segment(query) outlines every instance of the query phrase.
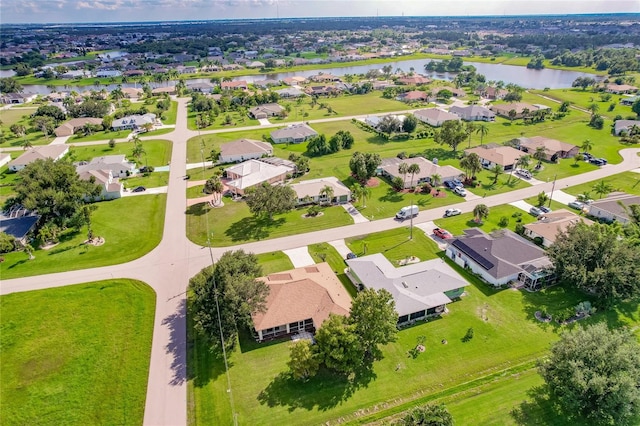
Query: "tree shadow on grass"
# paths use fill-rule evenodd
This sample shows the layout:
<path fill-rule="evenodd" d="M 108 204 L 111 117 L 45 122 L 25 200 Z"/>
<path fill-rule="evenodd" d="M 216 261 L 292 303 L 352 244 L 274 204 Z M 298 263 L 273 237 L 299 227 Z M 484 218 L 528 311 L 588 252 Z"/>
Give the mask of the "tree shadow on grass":
<path fill-rule="evenodd" d="M 206 205 L 207 204 L 203 202 L 201 203 L 195 204 L 188 207 L 187 208 L 185 213 L 188 215 L 199 216 L 205 215 L 208 213 L 209 209 L 207 209 Z"/>
<path fill-rule="evenodd" d="M 186 317 L 187 303 L 185 297 L 179 303 L 174 313 L 170 314 L 162 320 L 162 326 L 167 327 L 170 333 L 170 337 L 169 341 L 165 347 L 166 353 L 174 355 L 171 364 L 171 368 L 173 375 L 169 385 L 176 386 L 181 385 L 187 380 L 187 346 L 186 323 Z"/>
<path fill-rule="evenodd" d="M 457 159 L 459 158 L 459 152 L 455 151 L 455 152 L 451 150 L 438 147 L 428 148 L 423 151 L 422 156 L 431 161 L 436 158 L 440 161 L 444 160 Z"/>
<path fill-rule="evenodd" d="M 381 197 L 378 198 L 379 201 L 386 202 L 399 202 L 403 200 L 403 196 L 398 192 L 392 188 L 388 188 L 387 193 Z"/>
<path fill-rule="evenodd" d="M 240 241 L 257 240 L 261 240 L 269 237 L 274 229 L 283 226 L 286 222 L 286 218 L 270 219 L 267 217 L 261 217 L 249 216 L 251 217 L 246 217 L 234 223 L 225 231 L 225 235 L 235 242 Z"/>
<path fill-rule="evenodd" d="M 538 386 L 529 390 L 527 393 L 530 399 L 524 401 L 509 413 L 517 425 L 523 426 L 546 425 L 564 425 L 577 424 L 571 422 L 559 411 L 559 407 L 555 404 L 549 396 L 544 386 Z"/>
<path fill-rule="evenodd" d="M 323 369 L 314 377 L 305 383 L 293 379 L 289 372 L 280 373 L 266 388 L 261 391 L 257 398 L 260 404 L 272 407 L 280 406 L 287 407 L 290 413 L 298 409 L 325 411 L 331 409 L 347 400 L 359 389 L 368 387 L 372 380 L 376 380 L 377 376 L 370 365 L 362 368 L 349 376 L 345 376 Z"/>

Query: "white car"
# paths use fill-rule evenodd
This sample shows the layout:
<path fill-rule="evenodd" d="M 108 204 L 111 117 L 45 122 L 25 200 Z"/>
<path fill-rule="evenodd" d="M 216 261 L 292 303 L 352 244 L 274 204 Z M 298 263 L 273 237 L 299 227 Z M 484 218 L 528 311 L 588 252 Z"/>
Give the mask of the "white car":
<path fill-rule="evenodd" d="M 514 172 L 518 175 L 522 177 L 527 179 L 531 179 L 532 177 L 531 173 L 528 170 L 524 169 L 518 169 Z"/>
<path fill-rule="evenodd" d="M 462 213 L 460 209 L 454 208 L 450 209 L 447 209 L 445 212 L 444 217 L 449 217 L 459 215 Z"/>
<path fill-rule="evenodd" d="M 467 195 L 466 190 L 462 187 L 457 187 L 452 191 L 455 193 L 463 197 L 464 197 Z"/>

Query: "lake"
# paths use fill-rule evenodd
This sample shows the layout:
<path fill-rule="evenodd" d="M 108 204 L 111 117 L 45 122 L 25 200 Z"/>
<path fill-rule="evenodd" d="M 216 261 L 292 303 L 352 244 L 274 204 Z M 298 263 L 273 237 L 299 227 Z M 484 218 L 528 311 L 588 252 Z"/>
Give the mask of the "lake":
<path fill-rule="evenodd" d="M 573 81 L 578 77 L 585 76 L 600 79 L 604 78 L 591 74 L 573 71 L 551 69 L 535 70 L 519 66 L 485 63 L 479 63 L 465 62 L 465 65 L 473 65 L 479 73 L 484 75 L 488 81 L 503 81 L 507 83 L 513 83 L 528 89 L 561 88 L 570 88 Z M 447 73 L 425 72 L 424 65 L 430 61 L 429 59 L 419 59 L 390 62 L 382 64 L 367 64 L 344 67 L 335 67 L 318 70 L 310 70 L 290 72 L 282 72 L 249 76 L 235 77 L 234 80 L 245 80 L 251 82 L 269 79 L 281 79 L 294 76 L 310 77 L 321 72 L 340 76 L 348 74 L 365 74 L 371 70 L 378 70 L 387 65 L 391 65 L 394 72 L 398 69 L 408 72 L 413 68 L 416 73 L 443 80 L 451 80 L 455 77 L 456 73 Z M 105 88 L 110 91 L 116 88 L 119 84 L 111 84 L 106 86 L 61 86 L 59 90 L 82 92 L 88 90 Z M 51 91 L 44 85 L 24 85 L 24 92 L 47 94 Z M 210 79 L 200 78 L 186 80 L 189 82 L 208 82 Z M 140 87 L 140 83 L 128 83 L 120 85 L 124 87 Z M 151 87 L 160 87 L 164 84 L 150 83 Z"/>

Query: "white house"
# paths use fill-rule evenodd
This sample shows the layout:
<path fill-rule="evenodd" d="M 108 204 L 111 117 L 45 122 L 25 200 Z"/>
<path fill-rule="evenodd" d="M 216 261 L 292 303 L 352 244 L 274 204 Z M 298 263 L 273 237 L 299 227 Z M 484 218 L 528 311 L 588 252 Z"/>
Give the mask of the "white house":
<path fill-rule="evenodd" d="M 271 144 L 257 140 L 247 139 L 239 139 L 228 143 L 222 144 L 220 150 L 219 159 L 222 164 L 227 163 L 240 162 L 252 159 L 258 159 L 267 156 L 273 156 L 273 148 Z"/>
<path fill-rule="evenodd" d="M 82 162 L 77 165 L 76 170 L 78 174 L 81 174 L 88 171 L 97 170 L 109 170 L 114 178 L 127 177 L 135 171 L 136 167 L 136 163 L 132 162 L 126 160 L 125 155 L 120 154 L 118 155 L 111 155 L 93 158 L 90 162 Z"/>
<path fill-rule="evenodd" d="M 156 115 L 152 113 L 147 113 L 143 115 L 134 115 L 128 116 L 118 119 L 114 119 L 112 123 L 112 129 L 116 131 L 128 129 L 134 130 L 142 127 L 147 124 L 156 125 Z"/>
<path fill-rule="evenodd" d="M 24 169 L 29 164 L 37 160 L 41 160 L 52 159 L 53 161 L 57 161 L 66 155 L 69 151 L 69 145 L 47 145 L 31 148 L 19 157 L 9 163 L 9 169 L 12 171 L 18 171 Z"/>
<path fill-rule="evenodd" d="M 230 180 L 227 185 L 234 194 L 243 195 L 247 189 L 264 182 L 271 184 L 280 183 L 285 181 L 287 176 L 296 170 L 291 167 L 283 165 L 275 165 L 256 160 L 249 160 L 225 169 L 225 173 Z"/>
<path fill-rule="evenodd" d="M 103 200 L 108 200 L 120 198 L 122 195 L 123 189 L 122 185 L 113 175 L 110 170 L 86 170 L 81 172 L 77 170 L 80 179 L 87 180 L 94 179 L 95 183 L 99 185 L 102 189 L 100 196 L 96 198 Z"/>
<path fill-rule="evenodd" d="M 401 159 L 394 157 L 382 159 L 382 162 L 376 171 L 378 175 L 381 175 L 391 179 L 398 177 L 402 178 L 404 182 L 404 188 L 412 188 L 427 182 L 431 182 L 431 176 L 439 174 L 441 182 L 449 181 L 459 177 L 463 172 L 450 165 L 441 166 L 430 161 L 422 157 L 417 157 Z M 412 176 L 411 174 L 403 175 L 399 173 L 399 165 L 404 162 L 408 165 L 417 164 L 419 167 L 419 172 Z"/>
<path fill-rule="evenodd" d="M 301 143 L 311 138 L 318 136 L 318 133 L 307 124 L 305 122 L 304 123 L 291 125 L 285 128 L 272 131 L 270 135 L 274 143 Z"/>
<path fill-rule="evenodd" d="M 611 222 L 615 221 L 624 224 L 629 223 L 630 219 L 626 210 L 625 207 L 636 204 L 640 204 L 640 196 L 621 193 L 614 193 L 603 199 L 592 202 L 589 206 L 589 215 L 601 219 Z"/>
<path fill-rule="evenodd" d="M 489 109 L 485 107 L 479 105 L 459 106 L 454 105 L 450 107 L 449 112 L 453 113 L 459 116 L 462 120 L 469 121 L 482 121 L 491 122 L 495 121 L 495 113 Z"/>
<path fill-rule="evenodd" d="M 441 259 L 435 259 L 411 264 L 397 268 L 380 253 L 347 260 L 349 277 L 356 287 L 372 288 L 376 290 L 384 289 L 390 292 L 394 299 L 396 310 L 399 316 L 397 324 L 405 324 L 424 319 L 429 316 L 438 315 L 446 311 L 446 305 L 454 299 L 460 298 L 468 284 L 448 265 Z"/>
<path fill-rule="evenodd" d="M 461 119 L 458 115 L 442 110 L 435 108 L 430 108 L 426 109 L 420 110 L 414 112 L 414 115 L 417 119 L 434 127 L 440 127 L 444 122 L 449 121 L 458 121 Z"/>
<path fill-rule="evenodd" d="M 335 177 L 325 177 L 321 178 L 303 181 L 291 185 L 291 187 L 296 193 L 298 201 L 298 204 L 319 203 L 328 201 L 325 194 L 321 194 L 325 187 L 329 187 L 334 192 L 330 203 L 348 203 L 351 199 L 351 191 L 339 180 Z"/>

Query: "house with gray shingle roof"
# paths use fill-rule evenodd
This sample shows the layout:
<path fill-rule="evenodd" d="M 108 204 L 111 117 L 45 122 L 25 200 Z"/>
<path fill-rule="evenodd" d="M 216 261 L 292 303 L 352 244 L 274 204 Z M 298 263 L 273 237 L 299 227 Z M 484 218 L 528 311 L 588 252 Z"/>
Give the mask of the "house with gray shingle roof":
<path fill-rule="evenodd" d="M 420 121 L 428 124 L 434 127 L 440 127 L 444 122 L 449 121 L 458 121 L 461 119 L 458 115 L 442 110 L 435 108 L 427 108 L 429 109 L 418 110 L 413 113 L 416 118 Z"/>
<path fill-rule="evenodd" d="M 318 136 L 318 133 L 307 124 L 305 122 L 304 123 L 291 125 L 285 128 L 272 131 L 270 135 L 274 143 L 301 143 L 311 138 Z"/>
<path fill-rule="evenodd" d="M 629 223 L 630 219 L 626 209 L 631 205 L 640 205 L 640 196 L 623 193 L 614 193 L 603 199 L 592 202 L 589 206 L 589 215 L 601 219 L 611 222 L 618 222 L 624 224 Z"/>
<path fill-rule="evenodd" d="M 372 288 L 376 290 L 385 289 L 393 296 L 398 314 L 398 324 L 405 324 L 424 319 L 429 316 L 438 315 L 446 311 L 446 305 L 461 296 L 467 283 L 448 265 L 441 259 L 436 259 L 415 263 L 400 267 L 396 267 L 380 253 L 347 260 L 348 268 L 348 275 L 356 287 Z"/>
<path fill-rule="evenodd" d="M 465 230 L 465 235 L 451 240 L 446 250 L 446 255 L 461 267 L 468 268 L 488 283 L 495 286 L 507 285 L 511 282 L 518 282 L 531 289 L 538 289 L 547 284 L 552 283 L 555 279 L 551 262 L 542 249 L 520 236 L 509 230 L 502 230 L 489 234 L 479 229 L 474 228 Z"/>
<path fill-rule="evenodd" d="M 454 105 L 450 107 L 449 112 L 453 113 L 459 116 L 462 120 L 469 121 L 483 121 L 490 122 L 495 121 L 495 113 L 485 107 L 478 105 L 471 105 L 463 107 Z"/>

